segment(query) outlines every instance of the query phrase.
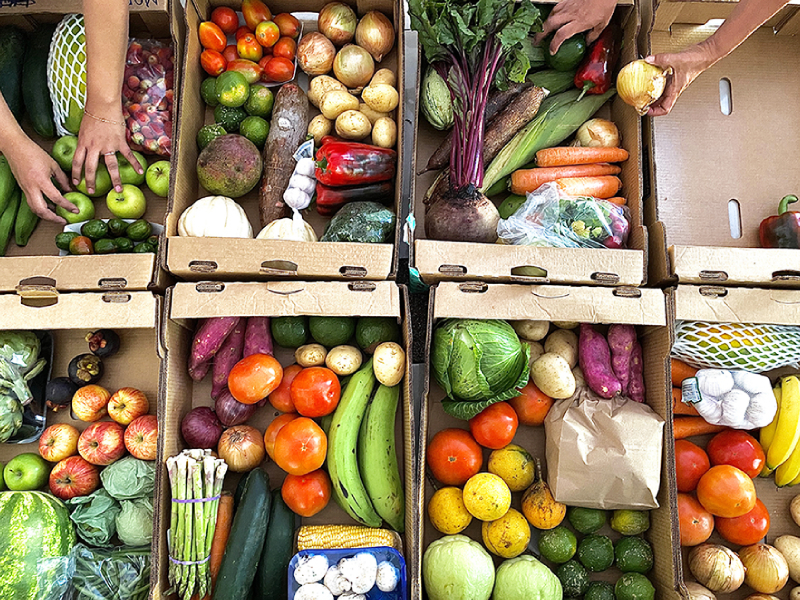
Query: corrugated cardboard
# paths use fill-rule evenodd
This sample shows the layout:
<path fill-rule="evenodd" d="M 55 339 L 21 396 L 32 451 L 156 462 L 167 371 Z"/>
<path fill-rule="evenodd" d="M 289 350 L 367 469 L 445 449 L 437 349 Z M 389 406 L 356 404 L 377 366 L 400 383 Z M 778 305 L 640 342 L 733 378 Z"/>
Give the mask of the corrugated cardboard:
<path fill-rule="evenodd" d="M 425 207 L 421 199 L 436 177 L 436 172 L 430 172 L 416 177 L 412 208 L 415 219 L 412 265 L 416 267 L 426 284 L 446 280 L 482 280 L 496 282 L 515 282 L 564 283 L 596 285 L 640 285 L 646 281 L 647 249 L 647 230 L 643 227 L 642 204 L 642 175 L 640 118 L 616 96 L 598 115 L 614 121 L 620 129 L 623 147 L 631 153 L 629 160 L 621 164 L 622 193 L 627 199 L 631 213 L 630 250 L 565 249 L 436 241 L 427 239 L 425 233 Z M 415 159 L 411 167 L 413 174 L 423 168 L 443 138 L 445 133 L 433 129 L 424 117 L 415 114 L 417 125 Z M 623 29 L 622 65 L 634 59 L 639 26 L 638 13 L 632 2 L 619 2 L 615 15 Z M 531 272 L 520 271 L 520 267 L 536 267 L 547 274 L 540 277 L 530 277 Z"/>
<path fill-rule="evenodd" d="M 670 347 L 664 298 L 660 290 L 648 289 L 474 284 L 443 282 L 431 291 L 425 356 L 429 358 L 433 328 L 440 318 L 524 319 L 602 323 L 628 323 L 637 325 L 643 347 L 647 404 L 666 421 L 669 405 L 664 391 L 668 381 L 668 355 Z M 672 600 L 678 597 L 673 591 L 674 566 L 673 540 L 677 538 L 677 529 L 673 531 L 669 509 L 666 465 L 673 461 L 672 454 L 666 455 L 666 445 L 661 488 L 658 495 L 660 508 L 651 512 L 651 527 L 646 536 L 654 547 L 655 565 L 649 576 L 656 588 L 659 598 Z M 425 385 L 420 418 L 421 430 L 417 477 L 421 484 L 416 491 L 419 511 L 423 512 L 433 491 L 432 478 L 426 477 L 426 444 L 436 432 L 448 427 L 467 428 L 467 423 L 446 415 L 441 406 L 444 393 L 426 371 Z M 514 441 L 544 462 L 545 452 L 544 428 L 520 427 Z M 418 538 L 420 560 L 429 543 L 440 536 L 423 513 Z M 481 540 L 480 523 L 475 521 L 463 532 L 476 540 Z M 665 441 L 672 436 L 671 425 L 667 422 L 664 433 Z M 512 506 L 520 509 L 516 493 Z M 607 573 L 617 577 L 617 571 Z"/>
<path fill-rule="evenodd" d="M 759 248 L 758 227 L 763 218 L 776 214 L 780 198 L 798 191 L 800 180 L 796 167 L 800 154 L 792 134 L 797 130 L 800 102 L 794 92 L 797 83 L 794 65 L 800 57 L 800 45 L 792 34 L 797 32 L 797 6 L 788 6 L 780 12 L 733 53 L 702 74 L 685 90 L 669 116 L 645 119 L 645 148 L 653 183 L 646 197 L 645 222 L 651 233 L 651 283 L 715 283 L 797 287 L 800 283 L 800 262 L 797 251 Z M 663 0 L 643 9 L 645 35 L 640 39 L 641 55 L 676 52 L 709 36 L 715 29 L 711 19 L 725 19 L 733 8 L 733 2 L 675 2 Z M 742 237 L 734 238 L 729 219 L 730 202 L 738 201 Z M 720 90 L 729 84 L 732 110 L 728 116 L 722 112 Z"/>
<path fill-rule="evenodd" d="M 186 11 L 187 33 L 183 68 L 184 94 L 181 102 L 178 120 L 179 139 L 176 150 L 175 177 L 172 182 L 166 227 L 168 240 L 167 264 L 171 273 L 188 280 L 226 280 L 291 278 L 306 279 L 361 279 L 380 280 L 395 275 L 397 249 L 401 235 L 401 196 L 404 159 L 400 151 L 398 157 L 394 209 L 399 218 L 392 244 L 318 243 L 226 238 L 197 240 L 178 236 L 177 226 L 181 213 L 199 198 L 209 195 L 197 182 L 196 164 L 199 153 L 195 136 L 202 125 L 214 122 L 212 109 L 207 109 L 200 95 L 200 84 L 207 74 L 200 68 L 199 57 L 202 51 L 197 34 L 198 23 L 208 18 L 215 5 L 228 4 L 239 10 L 240 3 L 214 0 L 200 0 L 189 4 Z M 401 6 L 391 0 L 352 0 L 351 4 L 359 16 L 374 8 L 394 17 L 393 22 L 402 24 L 397 28 L 397 41 L 393 49 L 376 68 L 390 67 L 396 73 L 400 104 L 397 112 L 398 134 L 397 150 L 403 149 L 404 75 L 402 70 L 404 41 Z M 294 12 L 302 19 L 305 33 L 316 30 L 316 13 L 327 3 L 323 0 L 279 1 L 269 3 L 273 13 Z M 259 231 L 258 200 L 259 183 L 251 192 L 236 200 L 245 210 L 256 235 Z M 320 237 L 329 219 L 318 215 L 314 207 L 304 212 L 304 217 Z M 298 69 L 297 81 L 307 90 L 307 77 Z M 316 108 L 310 105 L 310 115 L 317 114 Z"/>
<path fill-rule="evenodd" d="M 116 289 L 137 290 L 163 290 L 167 284 L 167 274 L 162 268 L 164 261 L 164 250 L 156 254 L 135 254 L 72 256 L 61 257 L 53 239 L 64 227 L 48 221 L 41 221 L 25 247 L 19 248 L 10 240 L 5 257 L 0 257 L 0 292 L 14 291 L 18 286 L 34 282 L 41 285 L 48 285 L 59 291 L 90 291 Z M 176 71 L 175 90 L 178 97 L 180 88 L 179 72 L 181 44 L 175 42 L 182 39 L 183 23 L 182 10 L 179 0 L 130 0 L 130 36 L 148 39 L 158 39 L 172 45 L 176 53 Z M 64 15 L 82 10 L 81 0 L 29 0 L 22 2 L 6 2 L 0 5 L 0 25 L 15 25 L 29 32 L 42 23 L 58 23 Z M 152 194 L 145 184 L 142 188 L 147 200 L 147 211 L 144 217 L 152 222 L 163 223 L 167 201 Z M 36 135 L 24 120 L 23 127 L 28 135 L 49 153 L 55 140 L 45 140 Z M 111 218 L 104 197 L 94 200 L 97 218 Z M 173 144 L 177 129 L 173 127 Z"/>
<path fill-rule="evenodd" d="M 162 331 L 167 358 L 163 363 L 161 395 L 163 414 L 158 461 L 162 465 L 157 474 L 157 496 L 156 527 L 159 534 L 154 546 L 156 554 L 153 561 L 158 567 L 151 598 L 155 600 L 166 599 L 168 554 L 166 532 L 169 527 L 171 491 L 165 465 L 166 458 L 180 452 L 185 446 L 179 434 L 181 419 L 194 407 L 213 404 L 210 395 L 210 377 L 198 383 L 188 377 L 187 366 L 196 318 L 219 316 L 278 316 L 301 315 L 350 316 L 393 316 L 403 323 L 403 344 L 407 351 L 407 375 L 410 371 L 411 332 L 409 319 L 404 307 L 408 305 L 405 288 L 399 288 L 392 282 L 309 282 L 289 281 L 253 283 L 180 283 L 167 290 L 166 309 L 169 316 Z M 416 474 L 413 462 L 417 426 L 412 405 L 410 375 L 403 380 L 403 399 L 396 430 L 398 455 L 406 484 L 406 516 L 404 540 L 404 555 L 408 565 L 409 582 L 418 559 L 414 557 L 418 547 L 415 541 L 419 518 L 414 500 L 416 489 L 412 483 Z M 355 524 L 332 500 L 327 507 L 312 518 L 302 520 L 308 524 Z M 263 431 L 278 412 L 268 405 L 259 410 L 247 423 Z M 284 473 L 271 462 L 266 467 L 273 490 L 281 485 Z M 276 357 L 285 365 L 292 364 L 291 350 L 276 347 Z M 238 477 L 229 471 L 224 488 L 234 491 Z"/>

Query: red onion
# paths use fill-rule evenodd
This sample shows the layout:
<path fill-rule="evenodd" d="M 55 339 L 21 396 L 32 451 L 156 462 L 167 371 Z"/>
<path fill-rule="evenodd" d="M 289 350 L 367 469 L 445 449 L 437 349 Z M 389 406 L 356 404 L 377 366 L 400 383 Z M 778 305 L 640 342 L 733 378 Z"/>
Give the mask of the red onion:
<path fill-rule="evenodd" d="M 243 424 L 253 415 L 257 408 L 257 404 L 245 404 L 236 400 L 226 388 L 221 393 L 216 400 L 215 409 L 219 420 L 227 427 Z"/>
<path fill-rule="evenodd" d="M 223 431 L 223 427 L 214 411 L 208 407 L 198 407 L 189 412 L 182 421 L 181 426 L 181 433 L 184 440 L 190 448 L 205 449 L 212 449 L 216 446 Z"/>

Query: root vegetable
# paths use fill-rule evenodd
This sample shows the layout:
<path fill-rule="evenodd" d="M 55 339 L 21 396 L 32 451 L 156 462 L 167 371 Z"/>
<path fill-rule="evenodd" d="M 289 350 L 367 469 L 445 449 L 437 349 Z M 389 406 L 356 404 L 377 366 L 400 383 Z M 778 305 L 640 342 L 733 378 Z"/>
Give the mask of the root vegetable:
<path fill-rule="evenodd" d="M 553 321 L 553 325 L 561 329 L 566 329 L 571 330 L 577 328 L 579 324 L 578 322 L 570 321 Z"/>
<path fill-rule="evenodd" d="M 567 362 L 572 370 L 577 365 L 578 359 L 578 339 L 576 334 L 569 330 L 559 329 L 549 335 L 545 341 L 544 350 L 547 353 L 554 353 L 563 357 Z"/>
<path fill-rule="evenodd" d="M 541 343 L 533 341 L 522 339 L 521 342 L 529 346 L 530 350 L 529 367 L 532 367 L 533 363 L 542 355 L 545 353 L 544 347 Z"/>
<path fill-rule="evenodd" d="M 322 100 L 326 94 L 332 91 L 342 91 L 346 92 L 347 88 L 340 82 L 334 78 L 327 75 L 320 75 L 312 79 L 309 84 L 308 99 L 314 107 L 319 107 Z"/>
<path fill-rule="evenodd" d="M 763 543 L 759 543 L 739 549 L 739 556 L 745 569 L 745 584 L 761 594 L 771 594 L 783 589 L 789 578 L 789 567 L 786 559 L 782 553 L 774 547 Z"/>
<path fill-rule="evenodd" d="M 589 388 L 603 398 L 610 398 L 621 392 L 621 384 L 614 374 L 611 365 L 611 356 L 609 347 L 605 337 L 595 331 L 591 325 L 585 323 L 580 325 L 579 350 L 579 362 Z"/>
<path fill-rule="evenodd" d="M 323 115 L 317 115 L 310 121 L 308 128 L 308 134 L 314 137 L 315 143 L 317 146 L 321 145 L 321 141 L 323 137 L 330 134 L 333 128 L 333 123 Z"/>
<path fill-rule="evenodd" d="M 741 560 L 738 555 L 724 546 L 704 543 L 695 547 L 690 551 L 688 559 L 689 569 L 698 582 L 713 592 L 720 593 L 730 593 L 741 587 L 745 577 L 745 571 Z"/>
<path fill-rule="evenodd" d="M 345 345 L 333 347 L 325 358 L 325 365 L 337 375 L 342 376 L 350 375 L 359 369 L 362 363 L 362 356 L 360 351 L 356 347 Z"/>
<path fill-rule="evenodd" d="M 336 50 L 332 42 L 319 32 L 311 32 L 303 36 L 297 47 L 297 60 L 298 64 L 303 71 L 309 75 L 322 75 L 331 71 L 336 54 Z"/>
<path fill-rule="evenodd" d="M 378 382 L 388 387 L 392 387 L 400 383 L 405 373 L 405 353 L 401 347 L 396 342 L 385 342 L 377 346 L 373 355 L 373 371 Z"/>
<path fill-rule="evenodd" d="M 335 127 L 337 135 L 344 139 L 353 140 L 361 140 L 370 134 L 372 127 L 368 118 L 362 113 L 357 110 L 347 110 L 339 115 L 336 119 L 335 123 Z"/>
<path fill-rule="evenodd" d="M 428 239 L 482 243 L 497 243 L 497 228 L 500 218 L 496 206 L 473 186 L 468 185 L 457 189 L 446 189 L 442 195 L 434 194 L 425 219 L 425 232 Z"/>
<path fill-rule="evenodd" d="M 576 382 L 569 365 L 562 356 L 552 353 L 545 353 L 532 366 L 531 373 L 535 385 L 546 395 L 555 399 L 563 399 L 571 397 L 574 393 L 576 388 Z"/>
<path fill-rule="evenodd" d="M 787 562 L 790 576 L 794 581 L 800 583 L 800 538 L 789 535 L 783 535 L 774 540 L 774 546 L 783 556 Z"/>
<path fill-rule="evenodd" d="M 323 115 L 329 119 L 334 120 L 342 113 L 349 110 L 358 110 L 359 104 L 358 99 L 347 91 L 338 90 L 334 90 L 325 94 L 320 103 L 320 109 Z"/>
<path fill-rule="evenodd" d="M 387 113 L 395 109 L 399 103 L 399 95 L 396 89 L 388 84 L 380 83 L 376 84 L 371 84 L 362 91 L 362 99 L 369 107 L 376 111 Z"/>
<path fill-rule="evenodd" d="M 396 88 L 396 77 L 393 71 L 387 68 L 382 68 L 377 71 L 372 78 L 369 85 L 386 84 Z"/>
<path fill-rule="evenodd" d="M 228 375 L 235 364 L 242 358 L 243 354 L 245 339 L 246 319 L 240 319 L 239 322 L 226 339 L 222 347 L 215 357 L 213 367 L 212 388 L 211 397 L 216 400 L 220 394 L 227 386 Z"/>
<path fill-rule="evenodd" d="M 800 495 L 796 495 L 792 500 L 790 504 L 790 513 L 795 523 L 800 526 Z"/>
<path fill-rule="evenodd" d="M 516 321 L 511 321 L 510 323 L 520 338 L 531 341 L 540 341 L 546 337 L 550 327 L 550 323 L 547 321 L 525 320 L 518 320 Z"/>
<path fill-rule="evenodd" d="M 800 587 L 794 587 L 790 592 L 789 599 L 792 600 L 800 600 Z"/>
<path fill-rule="evenodd" d="M 397 127 L 394 120 L 383 116 L 374 122 L 372 130 L 372 140 L 374 145 L 385 148 L 393 148 L 397 141 Z"/>
<path fill-rule="evenodd" d="M 391 118 L 393 113 L 386 113 L 375 111 L 371 108 L 365 103 L 362 101 L 359 105 L 359 111 L 363 113 L 370 121 L 374 125 L 377 120 L 381 118 L 387 117 Z"/>
<path fill-rule="evenodd" d="M 686 582 L 685 586 L 689 595 L 689 600 L 716 600 L 715 595 L 709 590 L 703 586 L 695 582 Z"/>
<path fill-rule="evenodd" d="M 572 371 L 574 377 L 576 381 L 576 387 L 580 388 L 581 387 L 586 387 L 586 383 L 585 378 L 583 372 L 579 366 L 576 366 Z"/>
<path fill-rule="evenodd" d="M 191 353 L 189 363 L 189 371 L 196 370 L 201 364 L 209 362 L 220 349 L 230 333 L 240 321 L 240 317 L 219 317 L 206 319 L 198 327 L 193 340 Z"/>
<path fill-rule="evenodd" d="M 337 79 L 350 89 L 357 89 L 367 85 L 374 73 L 374 64 L 373 57 L 364 48 L 354 44 L 347 44 L 337 53 L 333 63 L 333 70 Z"/>
<path fill-rule="evenodd" d="M 321 344 L 308 344 L 299 347 L 295 352 L 295 360 L 300 366 L 306 368 L 316 366 L 321 366 L 325 364 L 327 353 L 326 349 Z"/>
<path fill-rule="evenodd" d="M 627 394 L 630 380 L 631 360 L 634 346 L 637 340 L 635 328 L 631 325 L 611 325 L 608 332 L 608 343 L 611 353 L 611 359 L 612 369 L 618 380 L 620 381 L 622 394 Z"/>

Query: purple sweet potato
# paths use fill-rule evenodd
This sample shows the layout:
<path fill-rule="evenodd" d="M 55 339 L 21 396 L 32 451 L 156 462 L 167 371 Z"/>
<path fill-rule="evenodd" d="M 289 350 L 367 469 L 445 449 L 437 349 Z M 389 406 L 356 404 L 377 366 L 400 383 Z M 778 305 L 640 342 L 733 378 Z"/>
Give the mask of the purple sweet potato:
<path fill-rule="evenodd" d="M 241 318 L 238 317 L 219 317 L 206 319 L 200 324 L 195 333 L 189 360 L 189 371 L 195 370 L 201 364 L 205 362 L 209 362 L 219 350 L 230 333 L 236 326 Z"/>
<path fill-rule="evenodd" d="M 247 321 L 244 343 L 244 357 L 256 354 L 262 354 L 273 355 L 273 342 L 271 334 L 269 317 L 250 317 Z"/>
<path fill-rule="evenodd" d="M 211 362 L 207 361 L 200 364 L 194 367 L 190 366 L 188 370 L 190 377 L 195 381 L 200 381 L 205 378 L 211 368 Z"/>
<path fill-rule="evenodd" d="M 604 336 L 596 332 L 591 325 L 583 323 L 580 327 L 579 346 L 579 363 L 588 387 L 602 398 L 611 398 L 621 392 L 621 383 L 614 373 L 611 364 L 611 356 L 609 346 Z"/>
<path fill-rule="evenodd" d="M 215 356 L 213 368 L 213 373 L 211 397 L 216 400 L 219 395 L 227 386 L 228 375 L 233 368 L 235 364 L 241 360 L 243 354 L 245 335 L 245 327 L 246 323 L 244 319 L 240 319 L 238 324 L 234 328 L 228 336 L 222 346 Z"/>
<path fill-rule="evenodd" d="M 630 369 L 631 355 L 633 348 L 637 341 L 637 336 L 635 328 L 631 325 L 618 325 L 610 325 L 607 337 L 608 342 L 611 353 L 611 362 L 613 371 L 621 385 L 621 392 L 624 396 L 628 391 L 630 376 Z"/>
<path fill-rule="evenodd" d="M 637 402 L 644 402 L 645 398 L 645 388 L 643 372 L 643 354 L 641 345 L 637 340 L 634 344 L 631 357 L 630 368 L 630 381 L 628 391 L 628 396 L 633 400 Z"/>

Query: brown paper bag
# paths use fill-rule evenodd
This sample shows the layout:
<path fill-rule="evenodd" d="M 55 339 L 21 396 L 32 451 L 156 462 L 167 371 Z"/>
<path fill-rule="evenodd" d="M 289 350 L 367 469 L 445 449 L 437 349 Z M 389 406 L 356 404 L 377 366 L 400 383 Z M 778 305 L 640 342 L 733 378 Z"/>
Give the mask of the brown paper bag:
<path fill-rule="evenodd" d="M 571 398 L 555 403 L 545 418 L 547 475 L 548 483 L 556 500 L 567 505 L 601 509 L 650 509 L 658 507 L 657 497 L 661 476 L 664 421 L 649 406 L 618 396 L 609 400 L 582 391 Z"/>

